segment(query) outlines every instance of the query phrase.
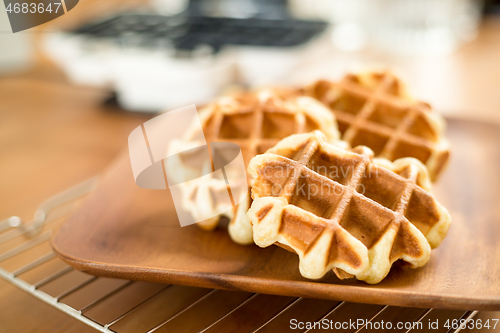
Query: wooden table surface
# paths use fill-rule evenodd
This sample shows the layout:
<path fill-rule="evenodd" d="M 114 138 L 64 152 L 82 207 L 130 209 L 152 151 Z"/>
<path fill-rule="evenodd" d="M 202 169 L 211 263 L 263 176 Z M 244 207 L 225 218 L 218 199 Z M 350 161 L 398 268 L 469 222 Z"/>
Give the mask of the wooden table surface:
<path fill-rule="evenodd" d="M 71 86 L 57 75 L 36 70 L 28 75 L 17 77 L 0 78 L 0 217 L 4 218 L 13 215 L 18 215 L 24 219 L 29 220 L 40 203 L 49 197 L 102 171 L 126 145 L 129 133 L 137 126 L 146 120 L 147 116 L 130 115 L 112 108 L 102 108 L 101 103 L 107 95 L 101 91 Z M 0 279 L 0 332 L 95 332 L 91 328 Z"/>
<path fill-rule="evenodd" d="M 150 117 L 145 115 L 129 114 L 110 106 L 102 106 L 108 94 L 102 90 L 74 86 L 68 83 L 62 74 L 50 66 L 42 65 L 22 74 L 0 77 L 0 219 L 16 214 L 26 220 L 31 218 L 37 206 L 45 199 L 75 184 L 101 172 L 127 144 L 127 137 L 134 128 Z M 465 116 L 500 121 L 500 18 L 487 20 L 480 32 L 478 39 L 464 46 L 449 59 L 457 73 L 450 77 L 444 77 L 440 84 L 444 87 L 441 100 L 439 90 L 431 89 L 430 99 L 449 114 L 456 111 Z M 0 279 L 0 332 L 94 332 L 94 330 Z M 500 318 L 500 313 L 482 313 L 479 315 Z M 435 64 L 436 68 L 449 60 L 441 60 Z M 413 83 L 421 79 L 415 78 Z"/>

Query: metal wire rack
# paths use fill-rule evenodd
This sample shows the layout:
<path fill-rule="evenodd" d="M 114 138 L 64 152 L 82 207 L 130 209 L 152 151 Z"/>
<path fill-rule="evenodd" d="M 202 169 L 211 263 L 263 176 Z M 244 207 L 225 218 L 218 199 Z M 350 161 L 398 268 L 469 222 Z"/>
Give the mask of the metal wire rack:
<path fill-rule="evenodd" d="M 101 332 L 280 332 L 296 327 L 293 331 L 316 332 L 327 326 L 349 332 L 359 332 L 380 331 L 380 324 L 391 325 L 392 330 L 402 332 L 425 331 L 429 322 L 451 320 L 470 320 L 476 315 L 477 311 L 466 311 L 408 308 L 268 295 L 132 281 L 92 276 L 75 270 L 56 256 L 49 243 L 52 230 L 59 226 L 84 196 L 93 190 L 97 183 L 97 178 L 93 178 L 45 201 L 36 211 L 33 220 L 25 223 L 18 217 L 14 216 L 0 222 L 0 276 L 28 293 Z M 459 332 L 462 328 L 448 329 L 442 326 L 433 332 Z M 363 320 L 362 324 L 354 327 L 351 323 Z M 404 323 L 402 328 L 397 323 Z"/>

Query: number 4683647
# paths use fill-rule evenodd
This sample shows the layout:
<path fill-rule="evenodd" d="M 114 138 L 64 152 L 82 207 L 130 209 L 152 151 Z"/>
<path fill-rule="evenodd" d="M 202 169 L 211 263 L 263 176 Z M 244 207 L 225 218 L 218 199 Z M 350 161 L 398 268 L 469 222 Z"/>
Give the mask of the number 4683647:
<path fill-rule="evenodd" d="M 470 320 L 463 319 L 457 320 L 459 319 L 455 319 L 451 320 L 449 319 L 445 322 L 444 327 L 450 329 L 456 329 L 460 328 L 462 329 L 466 328 L 473 329 L 495 329 L 500 319 L 492 319 L 488 319 L 484 322 L 480 319 L 474 320 L 476 319 L 468 319 Z"/>
<path fill-rule="evenodd" d="M 38 13 L 42 13 L 46 12 L 51 13 L 53 12 L 57 14 L 60 8 L 61 4 L 60 2 L 58 3 L 50 3 L 46 4 L 42 3 L 9 3 L 6 9 L 7 13 L 32 13 L 30 14 Z M 54 8 L 52 8 L 52 4 L 54 4 Z"/>

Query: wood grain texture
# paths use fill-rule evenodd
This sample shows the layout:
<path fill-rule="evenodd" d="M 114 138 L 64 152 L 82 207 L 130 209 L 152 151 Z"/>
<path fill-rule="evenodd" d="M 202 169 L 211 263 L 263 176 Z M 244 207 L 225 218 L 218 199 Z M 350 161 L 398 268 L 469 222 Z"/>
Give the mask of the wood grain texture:
<path fill-rule="evenodd" d="M 500 154 L 497 144 L 500 140 L 500 128 L 496 125 L 460 120 L 450 120 L 448 133 L 453 149 L 453 155 L 448 169 L 435 189 L 436 197 L 451 213 L 453 220 L 448 236 L 440 247 L 433 251 L 429 264 L 418 270 L 394 266 L 387 278 L 377 285 L 371 286 L 355 280 L 339 280 L 332 273 L 315 282 L 299 276 L 297 256 L 278 247 L 260 248 L 256 246 L 240 246 L 231 241 L 225 230 L 219 229 L 212 233 L 203 231 L 196 226 L 180 227 L 168 190 L 147 190 L 136 187 L 126 153 L 114 164 L 101 184 L 74 213 L 52 238 L 53 248 L 67 263 L 80 270 L 97 275 L 147 281 L 292 296 L 298 296 L 367 303 L 414 307 L 428 307 L 457 309 L 500 310 L 500 251 L 497 241 L 500 236 L 500 211 L 497 203 L 500 196 L 500 177 L 498 173 Z"/>

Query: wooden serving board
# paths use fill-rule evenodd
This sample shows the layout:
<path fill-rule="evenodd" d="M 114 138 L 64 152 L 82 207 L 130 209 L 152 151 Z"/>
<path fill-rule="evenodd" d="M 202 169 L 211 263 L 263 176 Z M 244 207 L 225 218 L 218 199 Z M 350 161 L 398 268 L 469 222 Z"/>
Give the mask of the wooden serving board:
<path fill-rule="evenodd" d="M 180 227 L 168 190 L 148 190 L 137 187 L 134 182 L 128 155 L 123 155 L 111 168 L 100 185 L 70 217 L 52 238 L 52 245 L 57 254 L 75 268 L 95 275 L 147 281 L 282 295 L 298 296 L 400 306 L 479 310 L 500 310 L 500 126 L 461 120 L 449 120 L 447 133 L 452 145 L 452 158 L 448 168 L 434 190 L 437 198 L 451 213 L 453 221 L 447 237 L 438 249 L 433 250 L 429 264 L 419 269 L 393 267 L 387 278 L 377 285 L 371 285 L 351 279 L 339 280 L 332 272 L 320 280 L 307 280 L 298 273 L 298 256 L 276 246 L 262 249 L 254 245 L 242 246 L 233 243 L 222 227 L 211 233 L 203 231 L 195 225 Z"/>

